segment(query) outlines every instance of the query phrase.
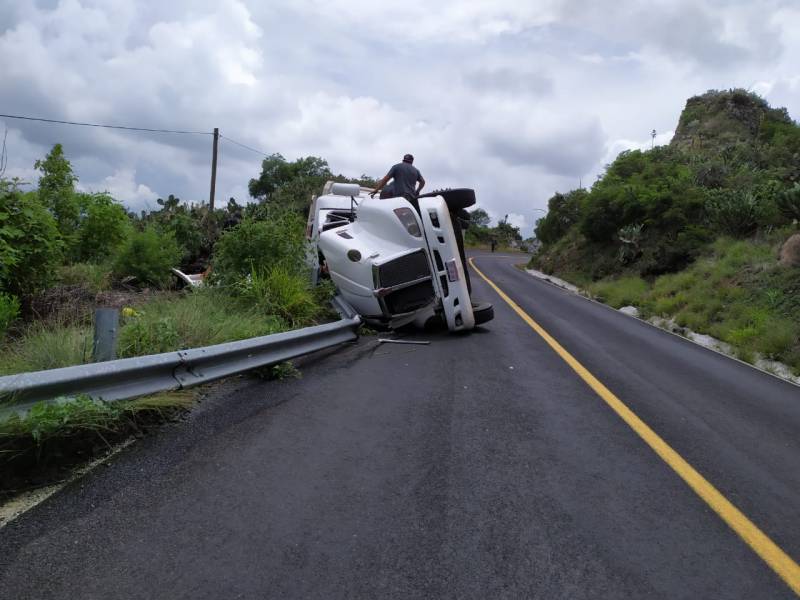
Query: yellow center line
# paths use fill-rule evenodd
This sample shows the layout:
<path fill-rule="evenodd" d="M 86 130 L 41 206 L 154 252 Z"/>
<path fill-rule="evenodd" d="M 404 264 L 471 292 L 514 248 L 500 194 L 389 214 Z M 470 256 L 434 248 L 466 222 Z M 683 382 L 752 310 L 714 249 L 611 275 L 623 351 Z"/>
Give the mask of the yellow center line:
<path fill-rule="evenodd" d="M 469 258 L 470 265 L 497 293 L 576 373 L 595 393 L 599 395 L 616 414 L 665 462 L 726 522 L 748 545 L 800 597 L 800 566 L 764 533 L 630 409 L 562 346 L 543 328 L 479 269 L 474 265 L 474 258 Z"/>

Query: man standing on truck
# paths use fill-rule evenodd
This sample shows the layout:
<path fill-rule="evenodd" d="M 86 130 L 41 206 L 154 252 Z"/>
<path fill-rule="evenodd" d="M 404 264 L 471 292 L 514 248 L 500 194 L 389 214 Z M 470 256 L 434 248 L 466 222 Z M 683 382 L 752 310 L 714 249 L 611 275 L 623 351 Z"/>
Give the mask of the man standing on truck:
<path fill-rule="evenodd" d="M 370 194 L 371 198 L 377 193 L 391 180 L 393 180 L 393 197 L 404 197 L 416 206 L 417 196 L 425 185 L 425 181 L 420 172 L 417 168 L 413 166 L 414 157 L 410 154 L 405 154 L 402 162 L 394 165 L 390 170 L 378 183 L 376 187 Z"/>

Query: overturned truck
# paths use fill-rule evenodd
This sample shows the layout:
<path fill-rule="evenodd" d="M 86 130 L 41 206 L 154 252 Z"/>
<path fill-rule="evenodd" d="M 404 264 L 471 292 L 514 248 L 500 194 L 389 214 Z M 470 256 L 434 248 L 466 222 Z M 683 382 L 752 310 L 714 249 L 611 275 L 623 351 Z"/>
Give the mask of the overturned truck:
<path fill-rule="evenodd" d="M 321 195 L 312 202 L 308 219 L 307 234 L 312 250 L 311 263 L 316 278 L 330 277 L 340 293 L 370 325 L 394 329 L 411 323 L 422 328 L 442 323 L 452 332 L 467 331 L 494 318 L 492 304 L 474 302 L 471 297 L 471 286 L 464 255 L 461 219 L 469 216 L 465 209 L 475 203 L 475 192 L 470 189 L 443 190 L 425 194 L 411 201 L 401 197 L 376 199 L 369 197 L 370 190 L 354 184 L 327 182 Z"/>

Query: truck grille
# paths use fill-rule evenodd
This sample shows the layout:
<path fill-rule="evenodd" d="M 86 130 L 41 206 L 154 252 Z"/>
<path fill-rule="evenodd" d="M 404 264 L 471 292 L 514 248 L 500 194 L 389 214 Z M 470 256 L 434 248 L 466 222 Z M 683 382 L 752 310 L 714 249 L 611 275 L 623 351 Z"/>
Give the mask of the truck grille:
<path fill-rule="evenodd" d="M 434 291 L 431 280 L 428 280 L 408 287 L 397 290 L 387 295 L 384 300 L 389 313 L 393 315 L 410 312 L 423 307 L 432 301 L 434 297 Z"/>
<path fill-rule="evenodd" d="M 428 260 L 424 251 L 420 251 L 404 256 L 386 263 L 378 267 L 378 287 L 386 288 L 417 280 L 431 275 Z"/>

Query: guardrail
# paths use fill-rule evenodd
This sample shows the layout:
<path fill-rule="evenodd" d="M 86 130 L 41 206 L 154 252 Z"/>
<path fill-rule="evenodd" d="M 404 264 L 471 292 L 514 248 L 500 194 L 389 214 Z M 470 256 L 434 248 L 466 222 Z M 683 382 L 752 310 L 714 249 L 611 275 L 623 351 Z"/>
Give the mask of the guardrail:
<path fill-rule="evenodd" d="M 4 404 L 4 411 L 22 412 L 37 402 L 82 394 L 106 401 L 122 400 L 158 392 L 188 388 L 259 367 L 271 365 L 356 339 L 361 319 L 343 299 L 336 297 L 332 303 L 342 317 L 339 321 L 292 331 L 210 346 L 159 354 L 0 377 L 0 403 Z"/>

